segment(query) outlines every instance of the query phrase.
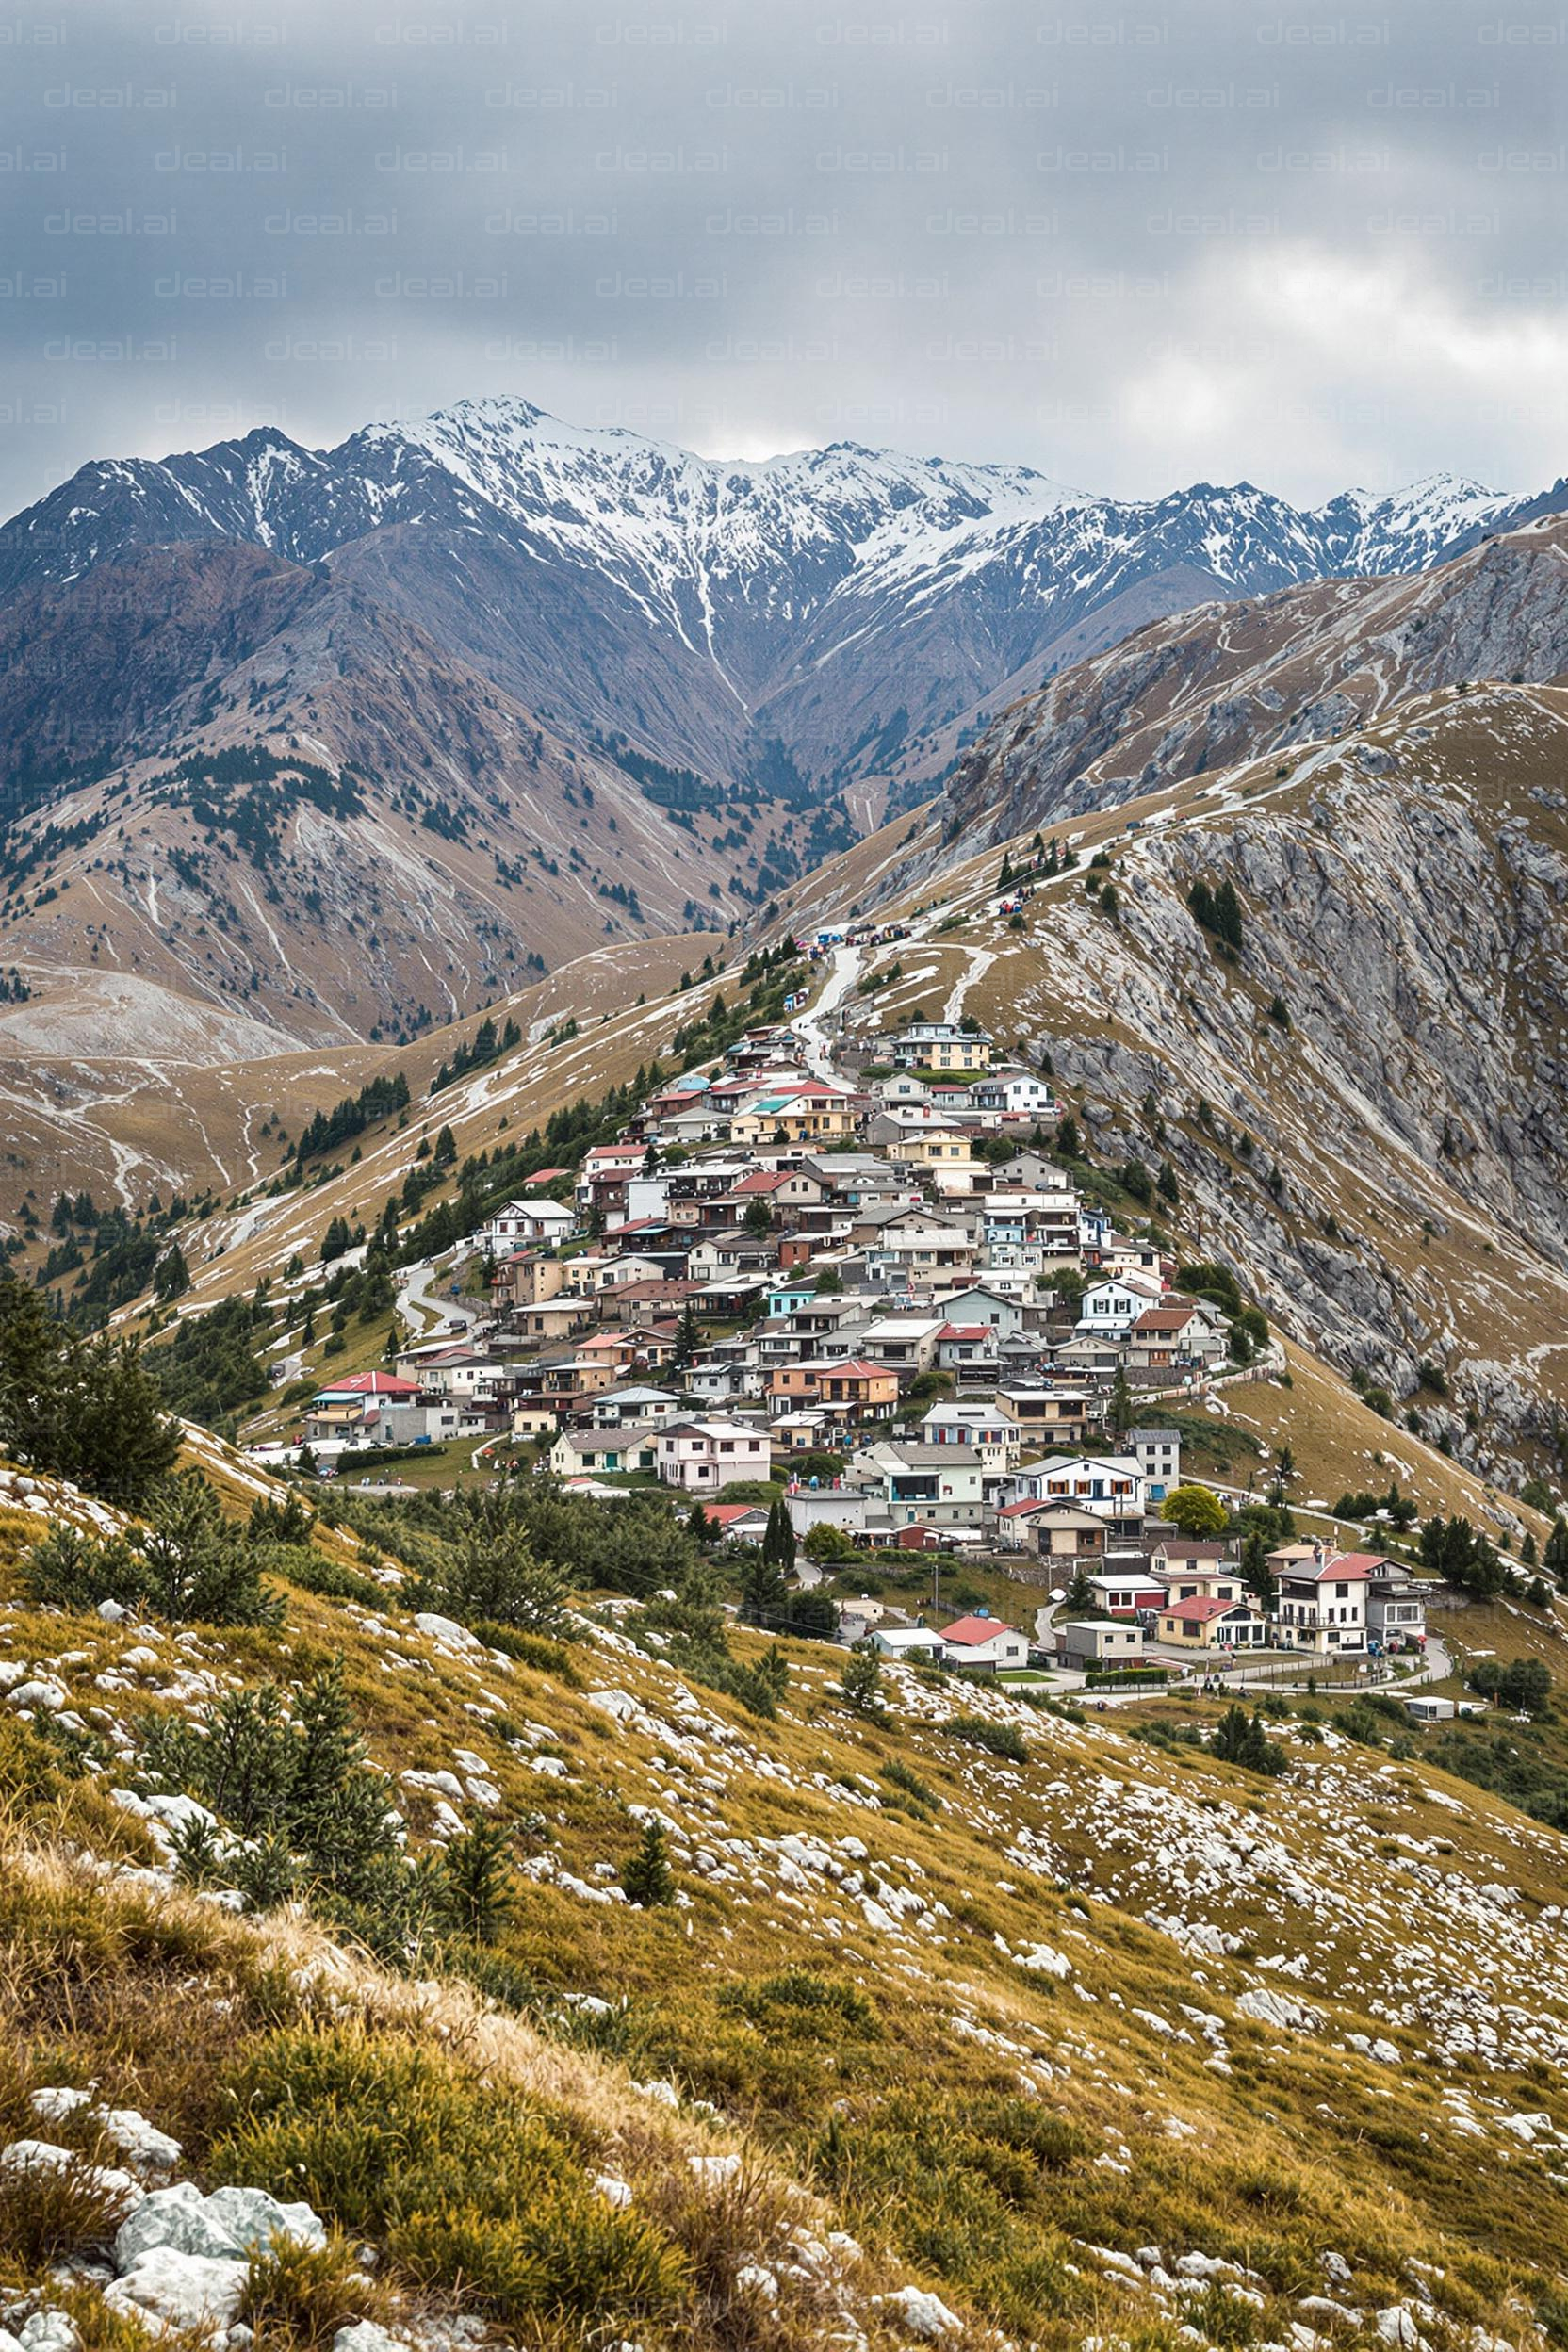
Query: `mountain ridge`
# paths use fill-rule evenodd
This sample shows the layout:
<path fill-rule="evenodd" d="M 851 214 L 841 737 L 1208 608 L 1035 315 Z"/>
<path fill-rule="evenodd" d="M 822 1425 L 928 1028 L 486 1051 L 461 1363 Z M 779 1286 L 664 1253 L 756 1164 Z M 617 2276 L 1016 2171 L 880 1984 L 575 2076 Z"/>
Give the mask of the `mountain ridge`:
<path fill-rule="evenodd" d="M 1259 593 L 1328 573 L 1422 568 L 1562 495 L 1562 485 L 1524 500 L 1443 475 L 1379 498 L 1352 491 L 1301 510 L 1250 484 L 1199 484 L 1150 500 L 1109 499 L 1065 488 L 1030 468 L 905 456 L 844 442 L 760 461 L 714 461 L 617 429 L 566 426 L 524 400 L 465 401 L 417 420 L 368 425 L 328 450 L 307 450 L 272 427 L 162 460 L 94 461 L 0 529 L 0 604 L 46 580 L 63 582 L 147 542 L 214 537 L 248 541 L 289 561 L 357 572 L 454 651 L 569 733 L 618 728 L 655 756 L 736 782 L 778 746 L 807 789 L 822 795 L 873 775 L 907 792 L 952 758 L 953 737 L 1029 664 L 1055 664 L 1117 600 L 1141 591 L 1144 619 L 1210 596 Z M 391 562 L 382 540 L 401 532 Z"/>

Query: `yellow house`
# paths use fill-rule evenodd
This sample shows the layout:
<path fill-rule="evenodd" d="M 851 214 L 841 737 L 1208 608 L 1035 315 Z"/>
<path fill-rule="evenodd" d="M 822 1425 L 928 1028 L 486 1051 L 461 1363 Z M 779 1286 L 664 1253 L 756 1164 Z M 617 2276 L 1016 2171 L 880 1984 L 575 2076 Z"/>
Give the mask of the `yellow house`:
<path fill-rule="evenodd" d="M 988 1069 L 994 1049 L 993 1041 L 988 1034 L 943 1021 L 913 1021 L 900 1032 L 892 1046 L 895 1067 L 927 1069 L 937 1071 L 977 1070 Z"/>
<path fill-rule="evenodd" d="M 1266 1620 L 1246 1602 L 1230 1603 L 1215 1598 L 1196 1596 L 1168 1604 L 1159 1614 L 1159 1640 L 1168 1646 L 1212 1651 L 1266 1647 L 1269 1628 Z"/>
<path fill-rule="evenodd" d="M 774 1090 L 754 1098 L 737 1108 L 730 1121 L 730 1140 L 739 1143 L 767 1143 L 781 1135 L 790 1143 L 825 1142 L 854 1135 L 858 1117 L 852 1098 L 842 1089 L 820 1081 L 807 1081 L 796 1086 Z"/>

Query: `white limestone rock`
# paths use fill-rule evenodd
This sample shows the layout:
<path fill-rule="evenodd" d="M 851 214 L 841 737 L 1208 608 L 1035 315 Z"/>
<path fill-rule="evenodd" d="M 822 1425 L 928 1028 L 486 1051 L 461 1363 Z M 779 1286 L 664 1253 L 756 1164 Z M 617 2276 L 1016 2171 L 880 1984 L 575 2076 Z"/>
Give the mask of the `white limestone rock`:
<path fill-rule="evenodd" d="M 247 2283 L 248 2270 L 242 2260 L 183 2251 L 170 2245 L 155 2245 L 139 2257 L 104 2294 L 108 2309 L 151 2324 L 156 2332 L 177 2329 L 210 2331 L 226 2328 L 234 2322 Z"/>

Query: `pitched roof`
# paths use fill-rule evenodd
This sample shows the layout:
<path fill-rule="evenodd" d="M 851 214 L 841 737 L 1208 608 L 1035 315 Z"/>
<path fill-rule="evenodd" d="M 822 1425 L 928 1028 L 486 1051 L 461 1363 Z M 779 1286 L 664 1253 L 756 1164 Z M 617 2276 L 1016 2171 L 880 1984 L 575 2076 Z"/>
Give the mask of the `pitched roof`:
<path fill-rule="evenodd" d="M 1193 1597 L 1170 1605 L 1162 1611 L 1164 1615 L 1191 1623 L 1205 1623 L 1226 1613 L 1239 1605 L 1212 1598 Z"/>
<path fill-rule="evenodd" d="M 380 1396 L 395 1399 L 416 1396 L 418 1392 L 418 1382 L 382 1371 L 369 1371 L 352 1375 L 323 1384 L 319 1394 L 334 1396 Z"/>
<path fill-rule="evenodd" d="M 940 1630 L 944 1642 L 965 1646 L 983 1644 L 998 1635 L 1014 1633 L 1017 1629 L 1005 1622 L 989 1617 L 968 1615 Z"/>

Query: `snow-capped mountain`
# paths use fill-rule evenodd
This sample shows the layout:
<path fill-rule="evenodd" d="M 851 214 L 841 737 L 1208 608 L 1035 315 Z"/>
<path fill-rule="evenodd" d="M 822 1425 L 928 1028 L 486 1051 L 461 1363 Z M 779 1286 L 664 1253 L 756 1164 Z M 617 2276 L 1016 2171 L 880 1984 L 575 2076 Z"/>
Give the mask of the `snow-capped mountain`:
<path fill-rule="evenodd" d="M 765 769 L 812 798 L 873 776 L 914 781 L 941 768 L 976 715 L 1152 619 L 1214 597 L 1248 596 L 1328 575 L 1420 569 L 1560 498 L 1525 501 L 1442 475 L 1379 500 L 1352 491 L 1315 510 L 1299 510 L 1250 485 L 1198 485 L 1152 502 L 1113 500 L 1068 489 L 1027 468 L 916 458 L 843 443 L 749 464 L 707 460 L 618 429 L 574 428 L 520 400 L 485 399 L 407 422 L 370 425 L 329 451 L 309 451 L 271 431 L 161 461 L 99 461 L 0 530 L 0 601 L 81 574 L 143 545 L 214 538 L 248 542 L 356 582 L 570 734 L 621 734 L 656 759 L 724 780 Z"/>

